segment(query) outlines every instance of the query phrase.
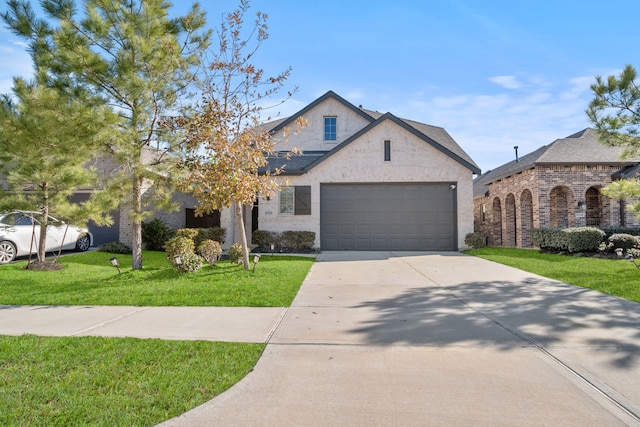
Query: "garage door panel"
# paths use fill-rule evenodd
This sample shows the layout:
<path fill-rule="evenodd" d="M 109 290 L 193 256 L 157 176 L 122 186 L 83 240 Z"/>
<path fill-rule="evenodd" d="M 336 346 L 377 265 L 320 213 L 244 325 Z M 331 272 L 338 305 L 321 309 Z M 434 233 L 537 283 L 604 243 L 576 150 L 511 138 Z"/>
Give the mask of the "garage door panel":
<path fill-rule="evenodd" d="M 456 192 L 450 188 L 450 183 L 401 183 L 397 184 L 321 184 L 321 248 L 329 250 L 457 250 Z"/>

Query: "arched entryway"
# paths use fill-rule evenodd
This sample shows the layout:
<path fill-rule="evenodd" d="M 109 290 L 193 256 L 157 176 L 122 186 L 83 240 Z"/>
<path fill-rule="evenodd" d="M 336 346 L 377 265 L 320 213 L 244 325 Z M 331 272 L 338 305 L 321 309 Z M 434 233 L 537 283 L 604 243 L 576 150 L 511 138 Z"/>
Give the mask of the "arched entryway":
<path fill-rule="evenodd" d="M 502 211 L 500 199 L 496 197 L 493 202 L 492 209 L 492 221 L 491 244 L 494 246 L 502 246 Z"/>
<path fill-rule="evenodd" d="M 550 193 L 549 203 L 550 215 L 550 226 L 554 228 L 566 228 L 573 225 L 575 213 L 572 208 L 574 200 L 570 190 L 567 187 L 559 186 L 552 189 Z"/>
<path fill-rule="evenodd" d="M 586 192 L 585 196 L 586 210 L 586 226 L 598 226 L 602 225 L 603 209 L 602 196 L 598 187 L 590 187 Z"/>
<path fill-rule="evenodd" d="M 506 233 L 505 240 L 504 244 L 509 247 L 517 247 L 517 236 L 516 213 L 516 209 L 515 196 L 511 193 L 507 195 L 505 202 L 505 219 Z"/>
<path fill-rule="evenodd" d="M 522 192 L 520 197 L 521 221 L 521 238 L 522 242 L 521 244 L 523 248 L 530 247 L 532 246 L 530 232 L 533 227 L 533 199 L 531 191 L 527 189 Z"/>

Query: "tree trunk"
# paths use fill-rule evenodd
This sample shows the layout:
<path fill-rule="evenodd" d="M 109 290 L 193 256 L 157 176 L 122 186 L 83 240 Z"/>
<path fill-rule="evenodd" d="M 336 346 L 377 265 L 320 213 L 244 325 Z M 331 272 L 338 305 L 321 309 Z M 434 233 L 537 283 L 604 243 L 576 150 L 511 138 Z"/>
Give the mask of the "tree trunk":
<path fill-rule="evenodd" d="M 133 179 L 132 219 L 132 270 L 142 269 L 143 266 L 142 261 L 142 227 L 141 223 L 142 211 L 142 188 L 143 178 L 137 175 Z"/>
<path fill-rule="evenodd" d="M 40 225 L 40 233 L 37 251 L 38 261 L 44 262 L 46 257 L 46 243 L 48 220 L 49 209 L 48 202 L 48 193 L 47 188 L 48 187 L 44 186 L 44 205 L 41 211 L 43 216 Z M 31 219 L 35 222 L 35 218 Z"/>
<path fill-rule="evenodd" d="M 249 269 L 249 260 L 247 240 L 245 230 L 243 210 L 242 204 L 238 202 L 234 202 L 235 207 L 236 225 L 236 233 L 238 238 L 239 236 L 243 255 L 242 260 L 245 271 Z"/>

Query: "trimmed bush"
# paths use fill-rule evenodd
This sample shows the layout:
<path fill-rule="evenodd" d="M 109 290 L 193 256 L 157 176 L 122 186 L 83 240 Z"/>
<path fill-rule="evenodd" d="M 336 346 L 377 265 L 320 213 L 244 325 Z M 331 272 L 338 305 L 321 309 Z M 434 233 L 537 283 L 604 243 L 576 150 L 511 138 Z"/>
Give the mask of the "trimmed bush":
<path fill-rule="evenodd" d="M 175 268 L 184 273 L 190 273 L 199 271 L 202 267 L 204 259 L 198 255 L 194 253 L 187 253 L 180 256 L 181 264 Z"/>
<path fill-rule="evenodd" d="M 218 242 L 222 245 L 225 241 L 226 235 L 226 229 L 221 227 L 212 227 L 208 228 L 203 228 L 197 229 L 198 233 L 194 240 L 196 247 L 200 245 L 200 243 L 206 240 L 212 240 Z"/>
<path fill-rule="evenodd" d="M 222 254 L 222 250 L 221 246 L 219 242 L 207 239 L 203 241 L 198 245 L 197 249 L 198 253 L 205 261 L 211 265 L 214 265 L 218 260 Z"/>
<path fill-rule="evenodd" d="M 636 236 L 640 236 L 640 227 L 634 227 L 612 226 L 608 226 L 606 227 L 600 227 L 601 230 L 605 232 L 605 238 L 607 239 L 615 234 L 626 234 Z"/>
<path fill-rule="evenodd" d="M 268 231 L 257 229 L 252 234 L 252 243 L 260 247 L 267 247 L 271 245 L 272 239 L 272 233 Z"/>
<path fill-rule="evenodd" d="M 118 242 L 110 242 L 99 246 L 97 251 L 119 254 L 132 254 L 132 249 L 128 246 L 122 243 Z"/>
<path fill-rule="evenodd" d="M 312 248 L 314 244 L 315 240 L 315 232 L 307 231 L 286 231 L 282 233 L 282 241 L 281 243 L 283 247 L 287 247 L 293 249 L 303 249 L 307 250 Z"/>
<path fill-rule="evenodd" d="M 465 244 L 474 249 L 477 249 L 482 248 L 486 246 L 486 239 L 482 234 L 475 232 L 473 233 L 468 233 L 465 237 Z"/>
<path fill-rule="evenodd" d="M 177 238 L 178 237 L 183 237 L 191 240 L 194 241 L 197 237 L 199 233 L 199 229 L 195 228 L 182 228 L 184 229 L 179 229 L 176 233 Z"/>
<path fill-rule="evenodd" d="M 580 252 L 596 252 L 605 235 L 605 234 L 602 230 L 592 227 L 576 227 L 572 228 L 568 228 L 561 231 L 567 235 L 568 251 L 573 253 Z"/>
<path fill-rule="evenodd" d="M 296 241 L 299 249 L 309 250 L 313 248 L 315 242 L 316 234 L 315 232 L 307 231 L 299 231 L 297 235 Z"/>
<path fill-rule="evenodd" d="M 559 229 L 531 229 L 531 236 L 532 244 L 542 250 L 551 251 L 563 251 L 568 249 L 568 236 Z"/>
<path fill-rule="evenodd" d="M 629 234 L 625 234 L 621 233 L 612 235 L 607 239 L 612 245 L 611 250 L 616 250 L 614 249 L 620 248 L 626 251 L 630 249 L 635 248 L 640 244 L 640 237 Z"/>
<path fill-rule="evenodd" d="M 167 259 L 172 265 L 176 266 L 175 261 L 175 257 L 179 255 L 182 261 L 184 255 L 190 254 L 194 254 L 194 244 L 192 240 L 186 237 L 181 236 L 177 236 L 172 238 L 167 241 L 165 246 Z"/>
<path fill-rule="evenodd" d="M 233 263 L 240 263 L 242 259 L 243 254 L 241 245 L 239 243 L 235 243 L 229 248 L 228 253 L 229 260 Z"/>
<path fill-rule="evenodd" d="M 556 252 L 568 251 L 569 252 L 593 252 L 597 251 L 605 235 L 603 231 L 593 227 L 573 227 L 575 228 L 557 229 L 531 229 L 531 236 L 533 245 L 545 251 Z"/>
<path fill-rule="evenodd" d="M 159 251 L 164 250 L 164 246 L 167 240 L 175 236 L 176 232 L 167 225 L 164 221 L 154 218 L 151 222 L 142 222 L 142 240 L 146 249 Z"/>

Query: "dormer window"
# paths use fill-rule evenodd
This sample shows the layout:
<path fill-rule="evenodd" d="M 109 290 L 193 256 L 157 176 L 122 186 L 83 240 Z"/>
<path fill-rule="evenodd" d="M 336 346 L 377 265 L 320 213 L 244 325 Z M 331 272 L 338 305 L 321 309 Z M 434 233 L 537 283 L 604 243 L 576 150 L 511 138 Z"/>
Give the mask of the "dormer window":
<path fill-rule="evenodd" d="M 337 137 L 337 117 L 324 117 L 324 141 L 336 141 Z"/>

